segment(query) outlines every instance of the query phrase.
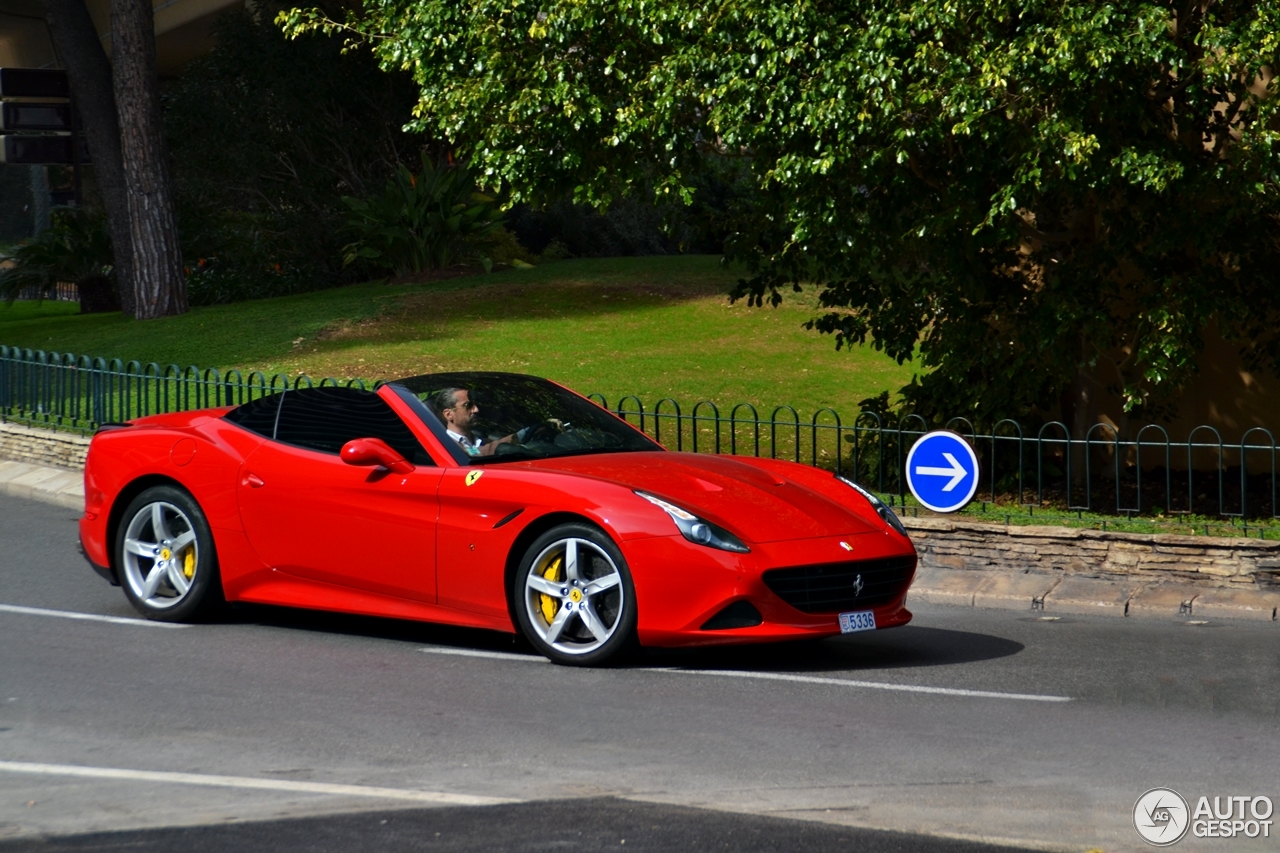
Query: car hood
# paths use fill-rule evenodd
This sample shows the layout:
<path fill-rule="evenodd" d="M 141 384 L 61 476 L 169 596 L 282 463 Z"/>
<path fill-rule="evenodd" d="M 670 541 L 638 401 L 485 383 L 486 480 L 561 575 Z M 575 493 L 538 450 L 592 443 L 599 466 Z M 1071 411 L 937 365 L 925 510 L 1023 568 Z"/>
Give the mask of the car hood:
<path fill-rule="evenodd" d="M 865 501 L 850 489 L 847 502 L 840 502 L 782 476 L 731 457 L 675 452 L 637 452 L 558 458 L 522 463 L 531 469 L 569 473 L 605 480 L 661 497 L 730 530 L 748 542 L 762 543 L 837 535 L 853 535 L 880 531 L 884 525 L 877 516 L 874 521 L 858 511 Z"/>

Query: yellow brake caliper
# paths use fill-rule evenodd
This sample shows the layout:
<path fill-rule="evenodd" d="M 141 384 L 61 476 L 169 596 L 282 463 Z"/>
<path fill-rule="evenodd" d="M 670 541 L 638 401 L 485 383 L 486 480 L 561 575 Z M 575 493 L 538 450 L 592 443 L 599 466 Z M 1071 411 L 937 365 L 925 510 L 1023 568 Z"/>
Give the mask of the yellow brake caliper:
<path fill-rule="evenodd" d="M 195 566 L 195 548 L 193 544 L 185 551 L 183 559 L 183 574 L 188 580 L 193 577 Z"/>
<path fill-rule="evenodd" d="M 546 593 L 539 594 L 541 612 L 547 622 L 552 622 L 559 609 L 559 601 Z M 559 583 L 562 579 L 562 570 L 563 556 L 557 556 L 542 574 L 545 579 Z"/>

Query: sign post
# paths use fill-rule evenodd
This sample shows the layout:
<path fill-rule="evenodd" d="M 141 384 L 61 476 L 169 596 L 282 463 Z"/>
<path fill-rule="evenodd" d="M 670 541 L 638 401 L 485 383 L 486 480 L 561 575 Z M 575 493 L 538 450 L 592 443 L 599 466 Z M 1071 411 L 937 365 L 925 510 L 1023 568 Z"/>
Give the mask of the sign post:
<path fill-rule="evenodd" d="M 959 435 L 951 431 L 937 430 L 922 436 L 912 447 L 907 456 L 906 467 L 907 484 L 913 496 L 926 508 L 939 513 L 956 512 L 968 504 L 977 491 L 979 475 L 979 463 L 973 448 Z"/>

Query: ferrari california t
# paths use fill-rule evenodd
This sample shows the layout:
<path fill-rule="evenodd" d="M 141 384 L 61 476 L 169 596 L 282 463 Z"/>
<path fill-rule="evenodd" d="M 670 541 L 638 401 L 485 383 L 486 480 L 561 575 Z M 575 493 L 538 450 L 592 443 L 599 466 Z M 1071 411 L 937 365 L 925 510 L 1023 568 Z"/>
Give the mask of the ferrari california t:
<path fill-rule="evenodd" d="M 520 632 L 543 655 L 562 664 L 598 665 L 632 646 L 678 646 L 776 641 L 891 628 L 911 620 L 904 603 L 917 555 L 894 511 L 852 481 L 809 466 L 779 460 L 671 452 L 594 402 L 542 378 L 502 373 L 468 372 L 417 376 L 381 385 L 374 391 L 331 386 L 288 390 L 233 407 L 157 415 L 101 427 L 92 440 L 85 468 L 86 509 L 79 526 L 82 548 L 91 565 L 150 620 L 187 621 L 208 618 L 228 602 L 253 602 Z"/>

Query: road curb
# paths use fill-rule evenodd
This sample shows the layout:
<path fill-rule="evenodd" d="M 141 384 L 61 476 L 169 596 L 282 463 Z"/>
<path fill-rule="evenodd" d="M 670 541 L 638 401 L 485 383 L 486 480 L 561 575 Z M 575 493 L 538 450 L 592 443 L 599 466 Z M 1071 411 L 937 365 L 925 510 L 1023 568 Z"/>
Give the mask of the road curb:
<path fill-rule="evenodd" d="M 25 462 L 0 460 L 0 491 L 11 496 L 51 504 L 78 511 L 83 511 L 84 503 L 83 473 L 79 471 L 43 466 Z"/>

